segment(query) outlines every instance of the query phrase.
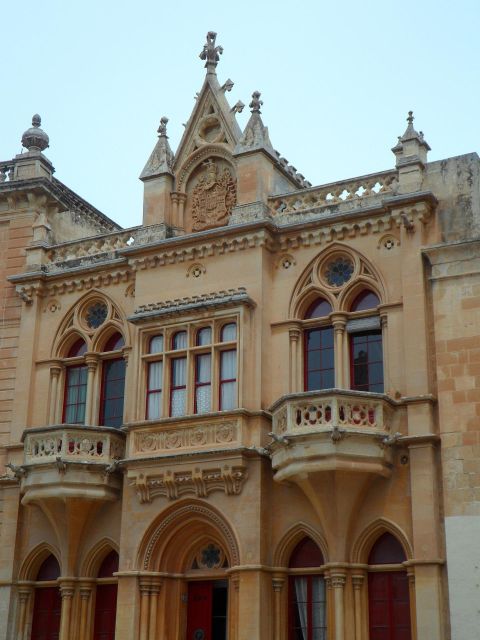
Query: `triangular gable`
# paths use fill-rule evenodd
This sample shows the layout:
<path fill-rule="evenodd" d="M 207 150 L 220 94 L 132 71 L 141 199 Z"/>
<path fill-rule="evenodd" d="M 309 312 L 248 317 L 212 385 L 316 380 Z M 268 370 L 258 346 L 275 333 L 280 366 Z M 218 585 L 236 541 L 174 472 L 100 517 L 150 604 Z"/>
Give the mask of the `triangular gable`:
<path fill-rule="evenodd" d="M 222 89 L 219 84 L 215 74 L 209 73 L 197 98 L 195 106 L 187 124 L 175 156 L 174 168 L 175 172 L 181 167 L 189 156 L 196 150 L 207 144 L 222 144 L 232 152 L 241 137 L 241 130 L 235 118 L 235 113 L 230 107 Z"/>

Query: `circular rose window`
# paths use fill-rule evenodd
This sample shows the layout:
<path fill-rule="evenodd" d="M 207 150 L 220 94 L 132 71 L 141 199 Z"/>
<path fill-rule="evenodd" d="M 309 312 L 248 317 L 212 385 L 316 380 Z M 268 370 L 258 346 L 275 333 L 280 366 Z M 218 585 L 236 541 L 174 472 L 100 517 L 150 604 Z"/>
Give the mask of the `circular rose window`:
<path fill-rule="evenodd" d="M 98 328 L 105 321 L 107 317 L 108 311 L 106 304 L 100 302 L 96 302 L 87 308 L 85 316 L 85 319 L 89 328 L 94 329 Z"/>
<path fill-rule="evenodd" d="M 325 270 L 325 278 L 329 285 L 333 287 L 340 287 L 351 279 L 354 269 L 354 264 L 349 258 L 343 257 L 338 257 L 327 264 Z"/>

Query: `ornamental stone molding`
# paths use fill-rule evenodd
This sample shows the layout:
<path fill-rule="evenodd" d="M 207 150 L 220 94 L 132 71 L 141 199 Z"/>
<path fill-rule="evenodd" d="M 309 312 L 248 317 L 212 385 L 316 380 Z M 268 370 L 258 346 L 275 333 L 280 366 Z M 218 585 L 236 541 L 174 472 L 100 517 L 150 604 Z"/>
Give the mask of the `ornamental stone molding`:
<path fill-rule="evenodd" d="M 239 426 L 238 421 L 228 421 L 215 424 L 207 423 L 190 427 L 174 428 L 168 429 L 162 428 L 156 432 L 151 429 L 134 433 L 134 442 L 132 455 L 141 455 L 172 452 L 191 448 L 196 450 L 200 447 L 222 446 L 239 443 Z"/>
<path fill-rule="evenodd" d="M 213 492 L 217 491 L 224 492 L 227 496 L 239 495 L 247 478 L 246 467 L 241 457 L 227 463 L 223 462 L 200 463 L 193 465 L 183 465 L 149 473 L 145 472 L 137 473 L 129 472 L 130 486 L 134 487 L 140 504 L 152 502 L 155 497 L 165 497 L 169 500 L 175 500 L 185 495 L 193 495 L 199 498 L 206 498 Z"/>
<path fill-rule="evenodd" d="M 226 224 L 236 200 L 236 182 L 229 168 L 225 167 L 222 169 L 210 158 L 201 164 L 205 169 L 198 178 L 191 194 L 192 204 L 191 203 L 192 231 L 199 231 Z"/>

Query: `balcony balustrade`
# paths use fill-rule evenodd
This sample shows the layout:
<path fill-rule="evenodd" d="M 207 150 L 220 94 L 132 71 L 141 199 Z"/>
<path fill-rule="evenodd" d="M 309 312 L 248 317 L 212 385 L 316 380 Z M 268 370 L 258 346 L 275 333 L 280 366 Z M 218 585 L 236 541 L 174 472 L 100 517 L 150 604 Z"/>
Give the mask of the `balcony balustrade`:
<path fill-rule="evenodd" d="M 391 445 L 396 439 L 394 426 L 398 426 L 401 416 L 396 403 L 383 394 L 336 390 L 326 390 L 294 394 L 283 397 L 272 406 L 273 426 L 272 465 L 276 473 L 275 479 L 279 481 L 289 479 L 293 480 L 300 474 L 345 470 L 352 472 L 376 473 L 385 476 L 390 475 L 392 458 Z"/>
<path fill-rule="evenodd" d="M 124 457 L 125 447 L 125 434 L 115 429 L 67 425 L 61 425 L 50 427 L 29 429 L 24 432 L 24 464 L 17 470 L 22 480 L 23 503 L 49 498 L 72 497 L 110 500 L 116 498 L 121 485 L 121 481 L 116 470 L 118 461 Z"/>

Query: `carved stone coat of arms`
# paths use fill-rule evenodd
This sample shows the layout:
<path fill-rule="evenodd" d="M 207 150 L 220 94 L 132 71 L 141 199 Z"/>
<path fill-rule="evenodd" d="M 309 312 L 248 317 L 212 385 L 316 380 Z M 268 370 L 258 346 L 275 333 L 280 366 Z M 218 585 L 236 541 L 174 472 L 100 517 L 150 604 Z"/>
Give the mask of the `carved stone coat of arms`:
<path fill-rule="evenodd" d="M 225 168 L 220 172 L 218 167 L 213 160 L 209 159 L 203 164 L 205 171 L 199 179 L 192 193 L 192 229 L 196 231 L 226 224 L 227 220 L 236 201 L 236 183 L 229 169 Z"/>

